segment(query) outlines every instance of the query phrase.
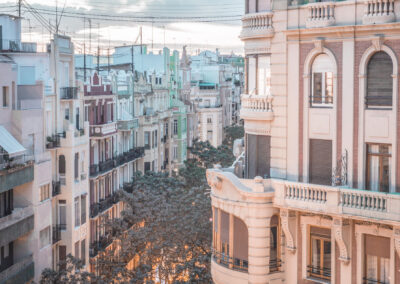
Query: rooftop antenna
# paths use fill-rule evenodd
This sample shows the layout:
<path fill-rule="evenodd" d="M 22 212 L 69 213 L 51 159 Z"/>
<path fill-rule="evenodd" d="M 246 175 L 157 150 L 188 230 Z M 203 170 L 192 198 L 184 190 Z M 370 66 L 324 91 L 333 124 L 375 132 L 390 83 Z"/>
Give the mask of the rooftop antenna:
<path fill-rule="evenodd" d="M 88 19 L 89 23 L 89 53 L 91 53 L 91 19 L 90 18 Z"/>
<path fill-rule="evenodd" d="M 97 59 L 97 71 L 99 74 L 100 68 L 100 44 L 99 46 L 100 42 L 100 30 L 99 32 L 100 27 L 100 23 L 98 23 L 98 44 Z"/>
<path fill-rule="evenodd" d="M 18 17 L 21 17 L 21 10 L 22 0 L 18 0 Z"/>
<path fill-rule="evenodd" d="M 86 27 L 85 22 L 86 24 L 86 18 L 84 18 L 84 83 L 86 83 Z"/>

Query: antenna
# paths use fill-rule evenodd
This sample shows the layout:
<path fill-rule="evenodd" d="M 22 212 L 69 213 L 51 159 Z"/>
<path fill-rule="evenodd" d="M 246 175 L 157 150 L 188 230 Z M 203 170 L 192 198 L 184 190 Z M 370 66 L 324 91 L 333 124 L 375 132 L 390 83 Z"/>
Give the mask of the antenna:
<path fill-rule="evenodd" d="M 21 17 L 21 10 L 22 0 L 18 0 L 18 16 Z"/>
<path fill-rule="evenodd" d="M 84 18 L 84 85 L 86 82 L 86 35 L 85 37 L 86 33 L 86 27 L 85 22 L 86 24 L 86 18 Z"/>
<path fill-rule="evenodd" d="M 89 53 L 91 53 L 91 19 L 90 18 L 88 19 L 89 23 Z"/>
<path fill-rule="evenodd" d="M 58 34 L 58 1 L 57 0 L 55 1 L 56 3 L 56 9 L 55 7 L 56 11 L 56 22 L 55 20 L 56 26 L 56 34 Z"/>
<path fill-rule="evenodd" d="M 98 23 L 98 44 L 97 59 L 97 71 L 99 74 L 100 68 L 100 44 L 99 46 L 100 40 L 100 33 L 99 31 L 100 27 L 100 23 Z"/>

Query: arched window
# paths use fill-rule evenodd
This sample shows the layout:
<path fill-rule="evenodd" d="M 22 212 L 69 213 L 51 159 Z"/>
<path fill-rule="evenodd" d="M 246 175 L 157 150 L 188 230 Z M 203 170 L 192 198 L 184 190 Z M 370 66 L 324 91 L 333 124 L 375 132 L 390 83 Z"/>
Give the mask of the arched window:
<path fill-rule="evenodd" d="M 392 73 L 393 75 L 393 65 L 392 61 L 390 57 L 387 53 L 383 52 L 376 52 L 370 59 L 367 66 L 367 81 L 366 104 L 366 108 L 386 108 L 392 106 L 393 82 Z"/>
<path fill-rule="evenodd" d="M 59 174 L 61 175 L 65 175 L 66 170 L 65 161 L 65 157 L 64 155 L 60 155 L 59 158 Z"/>
<path fill-rule="evenodd" d="M 273 215 L 271 219 L 270 224 L 270 260 L 269 262 L 270 272 L 274 272 L 279 271 L 281 265 L 280 252 L 280 233 L 279 218 L 277 215 Z"/>
<path fill-rule="evenodd" d="M 328 107 L 332 106 L 333 102 L 333 85 L 334 83 L 333 76 L 335 69 L 333 62 L 327 54 L 319 54 L 314 60 L 312 65 L 311 88 L 311 98 L 310 103 L 312 107 Z"/>

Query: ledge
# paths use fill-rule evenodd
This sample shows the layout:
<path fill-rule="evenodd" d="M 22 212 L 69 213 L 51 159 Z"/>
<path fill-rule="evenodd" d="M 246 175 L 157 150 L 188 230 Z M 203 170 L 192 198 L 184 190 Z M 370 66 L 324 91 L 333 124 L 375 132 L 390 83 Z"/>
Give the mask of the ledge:
<path fill-rule="evenodd" d="M 29 163 L 22 165 L 6 170 L 4 170 L 0 171 L 0 193 L 4 192 L 13 188 L 33 181 L 34 175 L 34 167 L 33 162 L 29 162 Z"/>
<path fill-rule="evenodd" d="M 26 283 L 30 282 L 34 277 L 34 264 L 32 255 L 31 255 L 16 263 L 10 267 L 0 273 L 0 284 Z"/>
<path fill-rule="evenodd" d="M 34 212 L 32 207 L 26 207 L 24 208 L 15 208 L 11 214 L 0 219 L 0 236 L 2 236 L 0 239 L 0 247 L 10 242 L 15 240 L 33 230 L 34 226 Z"/>

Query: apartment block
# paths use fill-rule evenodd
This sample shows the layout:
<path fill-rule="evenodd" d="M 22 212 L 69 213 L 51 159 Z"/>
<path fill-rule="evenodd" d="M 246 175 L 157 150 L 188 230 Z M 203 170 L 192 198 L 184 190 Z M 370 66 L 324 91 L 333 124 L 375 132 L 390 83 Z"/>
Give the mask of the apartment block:
<path fill-rule="evenodd" d="M 246 0 L 246 13 L 243 17 L 241 37 L 245 45 L 246 62 L 245 85 L 240 114 L 245 126 L 245 159 L 227 169 L 215 168 L 207 171 L 207 179 L 212 190 L 213 234 L 212 276 L 215 283 L 400 283 L 400 241 L 399 161 L 398 144 L 399 135 L 398 102 L 400 40 L 399 27 L 400 3 L 396 1 L 336 1 L 330 2 L 308 1 L 264 1 Z"/>

